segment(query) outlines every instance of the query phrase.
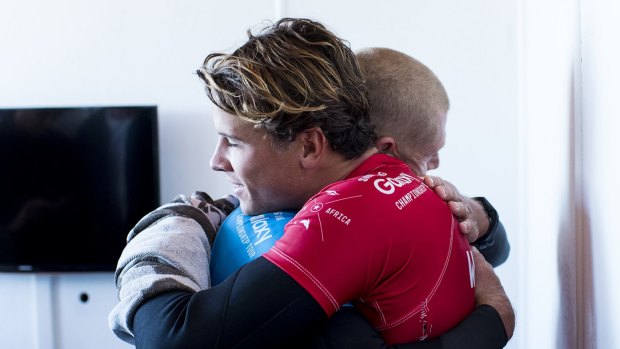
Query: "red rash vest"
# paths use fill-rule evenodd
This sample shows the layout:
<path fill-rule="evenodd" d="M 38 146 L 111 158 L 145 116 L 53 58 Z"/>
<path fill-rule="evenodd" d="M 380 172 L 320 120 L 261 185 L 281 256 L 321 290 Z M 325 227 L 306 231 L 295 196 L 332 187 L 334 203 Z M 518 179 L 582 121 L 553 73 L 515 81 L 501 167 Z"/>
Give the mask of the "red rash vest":
<path fill-rule="evenodd" d="M 292 220 L 286 225 L 284 235 L 264 256 L 292 277 L 310 293 L 330 317 L 344 304 L 351 301 L 382 335 L 386 342 L 393 344 L 434 338 L 453 327 L 475 308 L 473 255 L 467 240 L 459 231 L 458 224 L 446 204 L 401 161 L 383 154 L 372 156 L 350 173 L 346 179 L 328 186 L 311 198 Z"/>

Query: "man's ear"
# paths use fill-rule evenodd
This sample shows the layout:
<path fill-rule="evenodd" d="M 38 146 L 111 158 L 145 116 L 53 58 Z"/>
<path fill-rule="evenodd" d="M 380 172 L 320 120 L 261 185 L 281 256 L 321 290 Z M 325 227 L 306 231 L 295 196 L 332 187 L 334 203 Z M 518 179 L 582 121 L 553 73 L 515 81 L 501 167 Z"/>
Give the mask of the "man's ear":
<path fill-rule="evenodd" d="M 298 134 L 299 140 L 302 146 L 303 152 L 301 159 L 302 166 L 308 168 L 313 168 L 325 154 L 330 146 L 328 141 L 320 127 L 314 127 L 303 131 Z"/>
<path fill-rule="evenodd" d="M 375 143 L 377 149 L 382 153 L 389 154 L 394 156 L 398 156 L 398 152 L 395 140 L 391 137 L 387 136 L 383 136 L 378 138 Z"/>

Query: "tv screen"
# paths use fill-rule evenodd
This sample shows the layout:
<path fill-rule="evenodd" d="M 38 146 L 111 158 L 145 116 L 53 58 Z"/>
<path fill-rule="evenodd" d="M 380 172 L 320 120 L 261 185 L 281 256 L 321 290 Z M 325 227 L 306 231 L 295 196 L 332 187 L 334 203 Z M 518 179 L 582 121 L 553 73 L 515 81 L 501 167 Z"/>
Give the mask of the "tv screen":
<path fill-rule="evenodd" d="M 101 107 L 38 108 L 0 109 L 0 271 L 42 272 L 53 271 L 113 271 L 126 241 L 127 234 L 140 218 L 159 205 L 158 127 L 156 106 L 110 106 Z"/>

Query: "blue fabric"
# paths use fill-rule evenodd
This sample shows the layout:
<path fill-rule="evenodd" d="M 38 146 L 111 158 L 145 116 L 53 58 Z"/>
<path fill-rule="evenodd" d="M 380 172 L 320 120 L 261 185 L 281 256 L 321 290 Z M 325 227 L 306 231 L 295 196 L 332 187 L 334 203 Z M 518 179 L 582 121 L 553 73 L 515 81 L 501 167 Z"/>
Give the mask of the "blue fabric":
<path fill-rule="evenodd" d="M 244 215 L 238 207 L 225 219 L 220 228 L 213 244 L 210 266 L 211 281 L 212 285 L 217 285 L 243 265 L 267 252 L 284 233 L 284 226 L 295 216 L 296 212 L 290 211 L 282 211 L 253 216 Z"/>

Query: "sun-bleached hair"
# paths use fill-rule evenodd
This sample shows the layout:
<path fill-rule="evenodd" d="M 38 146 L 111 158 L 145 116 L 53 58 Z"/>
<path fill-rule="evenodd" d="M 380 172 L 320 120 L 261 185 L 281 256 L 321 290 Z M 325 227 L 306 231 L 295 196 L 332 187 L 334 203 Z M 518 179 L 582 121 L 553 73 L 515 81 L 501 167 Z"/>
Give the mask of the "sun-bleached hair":
<path fill-rule="evenodd" d="M 374 145 L 376 137 L 368 117 L 368 101 L 361 71 L 354 54 L 346 42 L 317 22 L 307 19 L 284 18 L 254 34 L 248 29 L 248 41 L 231 54 L 221 53 L 209 54 L 197 73 L 205 84 L 207 95 L 216 106 L 230 114 L 235 115 L 264 129 L 280 144 L 285 145 L 293 140 L 298 133 L 311 127 L 320 127 L 334 150 L 349 158 L 357 157 Z"/>
<path fill-rule="evenodd" d="M 368 94 L 370 117 L 378 137 L 389 136 L 393 137 L 400 146 L 415 150 L 434 141 L 440 131 L 437 120 L 438 116 L 447 113 L 449 109 L 449 99 L 443 84 L 429 68 L 414 58 L 404 53 L 388 48 L 375 47 L 359 50 L 356 54 L 357 58 L 366 80 Z"/>

